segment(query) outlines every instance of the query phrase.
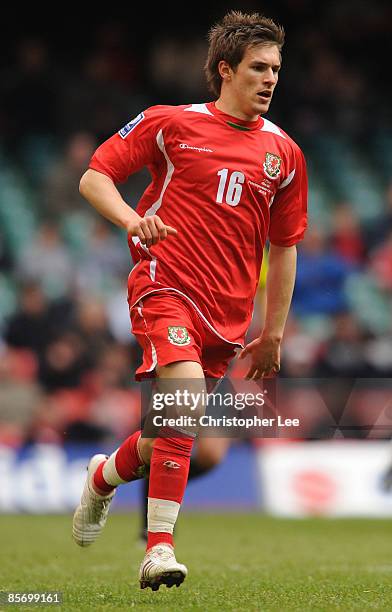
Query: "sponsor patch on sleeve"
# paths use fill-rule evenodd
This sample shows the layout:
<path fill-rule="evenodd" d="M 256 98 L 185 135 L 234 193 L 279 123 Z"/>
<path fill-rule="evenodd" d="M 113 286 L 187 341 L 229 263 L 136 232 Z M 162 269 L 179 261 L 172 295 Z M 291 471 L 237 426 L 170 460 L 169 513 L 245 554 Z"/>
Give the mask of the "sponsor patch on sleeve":
<path fill-rule="evenodd" d="M 118 133 L 121 137 L 121 138 L 125 139 L 131 132 L 145 117 L 143 112 L 142 112 L 138 115 L 128 123 L 122 128 L 120 129 Z"/>

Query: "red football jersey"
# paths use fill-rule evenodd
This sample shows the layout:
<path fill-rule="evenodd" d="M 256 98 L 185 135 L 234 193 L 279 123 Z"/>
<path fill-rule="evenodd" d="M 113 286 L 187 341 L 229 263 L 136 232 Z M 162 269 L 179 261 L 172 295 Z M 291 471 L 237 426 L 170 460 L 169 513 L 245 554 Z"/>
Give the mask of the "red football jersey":
<path fill-rule="evenodd" d="M 307 181 L 304 157 L 296 143 L 276 125 L 261 117 L 255 122 L 242 121 L 227 115 L 217 109 L 213 103 L 178 106 L 154 106 L 140 114 L 96 150 L 89 167 L 105 174 L 116 183 L 124 181 L 144 166 L 148 166 L 152 180 L 139 202 L 136 209 L 140 216 L 157 214 L 167 224 L 179 230 L 176 237 L 171 236 L 148 249 L 135 236 L 128 239 L 135 266 L 129 275 L 129 302 L 131 306 L 149 293 L 170 289 L 186 297 L 211 329 L 228 342 L 242 344 L 252 316 L 254 298 L 258 284 L 264 246 L 267 238 L 275 245 L 290 246 L 302 239 L 306 227 Z"/>

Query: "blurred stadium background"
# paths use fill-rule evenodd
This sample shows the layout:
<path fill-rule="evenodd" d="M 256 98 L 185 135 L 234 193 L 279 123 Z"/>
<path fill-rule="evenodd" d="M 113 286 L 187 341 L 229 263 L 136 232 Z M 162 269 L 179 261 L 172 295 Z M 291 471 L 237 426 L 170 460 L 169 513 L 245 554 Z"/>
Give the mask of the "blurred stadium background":
<path fill-rule="evenodd" d="M 129 331 L 125 281 L 131 265 L 125 235 L 99 217 L 78 194 L 78 182 L 95 147 L 143 109 L 157 103 L 178 104 L 210 100 L 203 78 L 207 28 L 230 7 L 217 3 L 207 11 L 200 7 L 187 17 L 170 7 L 151 18 L 142 6 L 136 15 L 94 16 L 87 22 L 63 16 L 60 27 L 27 20 L 4 36 L 0 85 L 0 512 L 60 512 L 72 510 L 78 500 L 86 459 L 94 449 L 110 450 L 138 426 L 140 395 L 132 376 L 141 354 Z M 235 9 L 263 11 L 285 25 L 287 36 L 280 82 L 268 117 L 295 138 L 306 154 L 310 180 L 310 227 L 299 249 L 297 284 L 283 348 L 282 377 L 297 379 L 376 379 L 371 392 L 333 404 L 338 414 L 345 414 L 346 427 L 329 434 L 325 424 L 325 404 L 305 390 L 293 403 L 308 416 L 297 440 L 275 443 L 236 442 L 225 462 L 210 475 L 191 484 L 186 499 L 189 508 L 263 509 L 276 514 L 358 515 L 383 516 L 392 514 L 392 496 L 382 488 L 383 476 L 392 457 L 392 407 L 387 381 L 392 375 L 392 130 L 389 74 L 391 6 L 388 2 L 335 1 L 315 5 L 311 0 L 283 0 L 279 2 L 236 2 Z M 121 187 L 128 203 L 135 205 L 149 177 L 142 173 Z M 116 501 L 118 509 L 137 504 L 138 486 L 123 487 Z M 262 326 L 263 279 L 250 337 Z M 329 437 L 334 440 L 308 440 Z"/>

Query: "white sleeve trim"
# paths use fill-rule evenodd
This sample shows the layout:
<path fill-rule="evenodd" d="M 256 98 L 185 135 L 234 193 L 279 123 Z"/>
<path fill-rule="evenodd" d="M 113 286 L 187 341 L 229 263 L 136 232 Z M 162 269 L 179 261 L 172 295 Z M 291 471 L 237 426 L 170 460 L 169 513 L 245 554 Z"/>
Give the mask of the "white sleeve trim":
<path fill-rule="evenodd" d="M 167 171 L 164 183 L 159 197 L 157 201 L 145 212 L 144 217 L 155 215 L 162 204 L 164 194 L 171 180 L 175 168 L 166 151 L 162 129 L 160 129 L 156 137 L 157 144 L 164 156 L 167 164 Z M 150 278 L 155 283 L 156 275 L 157 259 L 151 253 L 146 245 L 142 244 L 138 236 L 133 236 L 132 240 L 136 247 L 140 243 L 144 251 L 151 257 L 150 272 Z"/>
<path fill-rule="evenodd" d="M 193 104 L 189 107 L 185 109 L 184 110 L 184 111 L 201 113 L 214 116 L 213 115 L 209 110 L 204 102 L 201 104 Z"/>
<path fill-rule="evenodd" d="M 167 171 L 165 179 L 160 195 L 158 199 L 146 212 L 144 216 L 150 216 L 155 215 L 158 209 L 160 208 L 164 194 L 172 178 L 174 170 L 174 166 L 169 157 L 166 151 L 162 129 L 160 129 L 156 137 L 157 144 L 160 150 L 163 154 L 165 158 L 167 165 Z"/>
<path fill-rule="evenodd" d="M 287 139 L 286 138 L 277 125 L 267 119 L 263 118 L 263 125 L 260 129 L 260 131 L 264 131 L 269 132 L 276 134 L 285 139 Z"/>
<path fill-rule="evenodd" d="M 280 185 L 278 188 L 278 189 L 282 189 L 289 185 L 292 181 L 295 175 L 296 170 L 294 168 L 287 177 Z"/>

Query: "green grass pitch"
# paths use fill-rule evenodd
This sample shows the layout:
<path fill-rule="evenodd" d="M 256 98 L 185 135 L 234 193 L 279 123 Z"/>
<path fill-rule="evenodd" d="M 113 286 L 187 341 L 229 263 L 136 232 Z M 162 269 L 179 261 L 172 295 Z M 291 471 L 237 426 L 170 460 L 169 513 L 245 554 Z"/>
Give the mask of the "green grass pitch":
<path fill-rule="evenodd" d="M 236 610 L 240 611 L 343 610 L 392 610 L 392 522 L 385 520 L 294 520 L 274 519 L 255 514 L 197 514 L 184 513 L 180 518 L 177 536 L 177 558 L 188 566 L 189 574 L 181 588 L 168 589 L 162 585 L 158 592 L 139 589 L 137 573 L 143 550 L 136 540 L 138 519 L 136 515 L 111 515 L 105 530 L 100 539 L 88 549 L 80 549 L 70 540 L 71 516 L 0 516 L 0 591 L 62 591 L 64 600 L 63 606 L 49 606 L 62 611 L 130 610 L 175 612 Z M 0 606 L 1 610 L 38 610 L 42 607 L 25 606 Z"/>

